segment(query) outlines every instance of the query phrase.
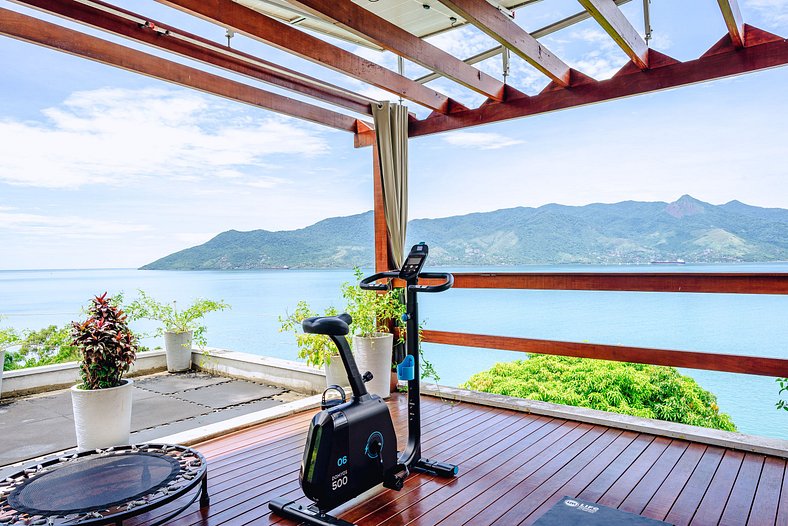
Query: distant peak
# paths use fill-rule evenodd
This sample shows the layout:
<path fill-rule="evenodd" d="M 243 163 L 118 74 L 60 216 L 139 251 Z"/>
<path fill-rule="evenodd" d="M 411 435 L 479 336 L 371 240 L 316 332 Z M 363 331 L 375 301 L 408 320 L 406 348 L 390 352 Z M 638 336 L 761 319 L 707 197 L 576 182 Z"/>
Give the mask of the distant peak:
<path fill-rule="evenodd" d="M 665 211 L 670 215 L 676 218 L 680 218 L 705 213 L 706 209 L 705 207 L 706 203 L 704 203 L 687 194 L 685 194 L 676 201 L 667 205 Z"/>

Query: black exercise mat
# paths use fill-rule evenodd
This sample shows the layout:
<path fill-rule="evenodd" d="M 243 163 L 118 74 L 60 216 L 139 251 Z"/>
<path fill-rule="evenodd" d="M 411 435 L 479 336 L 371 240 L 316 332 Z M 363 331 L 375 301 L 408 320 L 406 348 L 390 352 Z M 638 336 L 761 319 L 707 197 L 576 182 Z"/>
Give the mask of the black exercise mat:
<path fill-rule="evenodd" d="M 565 496 L 535 522 L 533 526 L 664 526 L 669 523 L 644 517 L 580 499 Z"/>

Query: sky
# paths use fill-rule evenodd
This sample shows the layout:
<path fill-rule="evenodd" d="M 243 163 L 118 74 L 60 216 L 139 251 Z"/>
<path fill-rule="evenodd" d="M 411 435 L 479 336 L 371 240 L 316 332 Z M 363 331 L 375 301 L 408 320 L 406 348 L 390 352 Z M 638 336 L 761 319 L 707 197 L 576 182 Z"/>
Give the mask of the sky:
<path fill-rule="evenodd" d="M 354 149 L 352 135 L 0 36 L 0 269 L 137 267 L 173 252 L 202 243 L 225 230 L 286 230 L 304 227 L 328 217 L 359 213 L 372 208 L 372 153 L 370 148 Z M 736 199 L 755 206 L 788 208 L 788 95 L 788 67 L 698 85 L 410 140 L 410 218 L 438 217 L 549 203 L 572 205 L 630 200 L 671 202 L 685 193 L 717 205 Z M 651 0 L 652 48 L 680 60 L 695 59 L 727 33 L 716 0 Z M 628 59 L 592 19 L 543 38 L 541 42 L 571 66 L 599 80 L 612 76 Z M 232 46 L 377 99 L 396 100 L 392 95 L 242 36 L 234 36 Z M 225 30 L 147 0 L 116 0 L 117 5 L 222 42 Z M 739 0 L 745 23 L 788 37 L 788 0 Z M 582 9 L 575 0 L 546 0 L 518 12 L 515 20 L 530 32 Z M 430 39 L 432 43 L 463 59 L 495 45 L 489 38 L 469 26 Z M 515 56 L 507 82 L 525 93 L 537 94 L 548 80 Z M 473 108 L 482 102 L 481 97 L 443 78 L 429 85 Z M 394 55 L 331 41 L 392 69 L 397 69 Z M 642 2 L 634 1 L 621 7 L 634 26 L 643 32 Z M 2 6 L 72 27 L 79 27 L 7 2 Z M 501 79 L 500 59 L 489 59 L 478 67 Z M 93 34 L 156 54 L 149 48 L 87 29 Z M 405 74 L 415 79 L 426 71 L 406 61 Z M 411 103 L 410 109 L 422 118 L 430 112 Z"/>

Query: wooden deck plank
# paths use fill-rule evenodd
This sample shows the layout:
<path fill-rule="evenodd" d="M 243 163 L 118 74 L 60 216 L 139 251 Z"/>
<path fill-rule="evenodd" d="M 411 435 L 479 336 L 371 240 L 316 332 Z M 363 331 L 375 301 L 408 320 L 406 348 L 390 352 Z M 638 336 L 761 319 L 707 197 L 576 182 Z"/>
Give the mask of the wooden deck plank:
<path fill-rule="evenodd" d="M 782 483 L 786 468 L 786 460 L 770 457 L 766 457 L 764 464 L 763 471 L 760 478 L 754 499 L 751 512 L 747 524 L 749 526 L 774 526 L 776 522 L 778 504 L 781 491 L 788 492 L 788 488 L 784 488 Z"/>
<path fill-rule="evenodd" d="M 706 526 L 717 525 L 727 502 L 744 458 L 744 454 L 738 451 L 726 450 L 721 462 L 689 526 Z"/>
<path fill-rule="evenodd" d="M 677 499 L 666 517 L 665 521 L 678 526 L 686 526 L 692 519 L 723 457 L 725 450 L 717 447 L 708 447 L 704 453 L 700 461 L 690 477 L 684 489 Z"/>
<path fill-rule="evenodd" d="M 520 455 L 522 462 L 527 462 L 554 442 L 567 434 L 577 427 L 577 423 L 550 420 L 542 425 L 537 423 L 522 430 L 514 440 L 497 441 L 495 437 L 488 435 L 485 451 L 477 456 L 467 459 L 462 465 L 462 470 L 456 480 L 448 480 L 435 477 L 418 489 L 423 496 L 410 493 L 400 496 L 395 495 L 398 514 L 393 514 L 390 509 L 381 508 L 363 518 L 373 524 L 382 524 L 393 517 L 401 517 L 403 523 L 419 518 L 427 511 L 431 511 L 447 500 L 457 491 L 484 478 L 490 485 L 495 482 L 491 475 L 497 470 L 502 470 Z M 423 517 L 420 521 L 425 524 L 438 523 L 431 518 Z M 499 476 L 505 476 L 506 471 Z M 454 505 L 453 510 L 458 511 Z"/>
<path fill-rule="evenodd" d="M 253 519 L 247 515 L 257 515 L 262 523 L 279 521 L 278 517 L 270 518 L 267 503 L 270 499 L 289 494 L 294 498 L 303 497 L 297 482 L 298 476 L 298 466 L 300 462 L 306 435 L 306 426 L 301 436 L 301 442 L 291 463 L 291 469 L 282 475 L 287 481 L 280 480 L 278 485 L 272 490 L 267 486 L 244 487 L 242 492 L 233 490 L 235 494 L 218 513 L 214 513 L 208 523 L 213 524 L 239 524 L 248 519 Z M 429 443 L 432 434 L 443 437 L 451 436 L 451 430 L 461 426 L 469 418 L 481 419 L 488 415 L 496 415 L 500 410 L 485 408 L 485 411 L 474 411 L 469 408 L 461 408 L 444 403 L 435 403 L 425 407 L 425 414 L 433 418 L 423 425 L 424 445 Z M 401 437 L 406 435 L 406 406 L 402 405 L 396 411 L 392 410 L 392 417 L 397 420 L 397 433 Z M 172 525 L 205 524 L 193 513 L 191 517 L 180 517 Z M 239 502 L 237 496 L 247 499 Z M 248 497 L 255 497 L 251 501 Z"/>
<path fill-rule="evenodd" d="M 601 498 L 638 460 L 645 455 L 652 457 L 656 457 L 663 451 L 667 444 L 660 442 L 655 446 L 655 437 L 650 435 L 642 435 L 646 438 L 643 442 L 637 441 L 629 448 L 585 488 L 580 493 L 578 497 L 582 499 L 598 503 Z"/>
<path fill-rule="evenodd" d="M 659 520 L 664 520 L 680 494 L 686 485 L 701 459 L 706 449 L 705 445 L 693 443 L 689 445 L 664 482 L 654 494 L 642 513 L 645 516 Z"/>
<path fill-rule="evenodd" d="M 470 447 L 458 452 L 450 451 L 437 453 L 432 449 L 429 455 L 434 455 L 438 458 L 457 463 L 460 467 L 459 480 L 466 480 L 473 468 L 468 462 L 470 458 L 478 462 L 483 458 L 494 459 L 494 455 L 499 452 L 494 446 L 490 446 L 486 440 L 473 440 Z M 353 521 L 358 520 L 416 489 L 415 485 L 407 481 L 403 492 L 389 492 L 385 494 L 380 494 L 371 499 L 356 506 L 343 515 L 344 520 Z M 497 437 L 502 440 L 525 440 L 529 435 L 547 424 L 551 420 L 546 418 L 528 420 L 516 419 L 498 424 Z M 424 483 L 431 479 L 425 478 Z"/>
<path fill-rule="evenodd" d="M 376 488 L 337 509 L 334 514 L 359 526 L 435 526 L 532 524 L 565 495 L 586 499 L 683 526 L 691 525 L 788 525 L 788 472 L 785 459 L 742 452 L 601 426 L 465 403 L 453 404 L 425 396 L 422 407 L 423 455 L 460 465 L 459 476 L 449 479 L 423 474 L 413 474 L 400 492 Z M 268 500 L 282 497 L 308 505 L 297 480 L 308 424 L 315 411 L 306 411 L 196 445 L 208 460 L 211 506 L 201 511 L 196 503 L 167 525 L 174 526 L 296 525 L 268 511 Z M 389 404 L 401 445 L 407 433 L 407 406 L 405 397 L 395 393 Z M 154 523 L 187 499 L 182 499 L 161 509 L 126 522 L 138 526 Z"/>
<path fill-rule="evenodd" d="M 488 486 L 484 491 L 479 491 L 477 495 L 463 504 L 462 508 L 463 512 L 469 515 L 474 514 L 466 521 L 476 525 L 488 525 L 494 522 L 514 504 L 508 499 L 502 498 L 523 480 L 531 476 L 543 466 L 559 456 L 558 462 L 563 462 L 565 458 L 562 454 L 568 450 L 575 452 L 581 451 L 591 441 L 600 435 L 599 429 L 589 424 L 580 424 L 559 439 L 546 444 L 538 451 L 526 451 L 528 460 L 509 473 L 498 471 L 487 474 Z M 448 523 L 455 523 L 458 513 L 454 513 L 447 519 Z M 518 458 L 518 462 L 524 459 Z"/>
<path fill-rule="evenodd" d="M 633 463 L 629 467 L 601 497 L 595 501 L 607 506 L 614 507 L 618 507 L 624 500 L 631 491 L 655 463 L 672 442 L 670 439 L 663 437 L 657 437 L 646 449 L 640 457 Z"/>
<path fill-rule="evenodd" d="M 576 496 L 605 469 L 637 440 L 644 441 L 643 449 L 651 441 L 651 437 L 645 437 L 633 432 L 627 431 L 619 435 L 612 444 L 597 454 L 595 458 L 576 472 L 564 485 L 548 494 L 552 488 L 549 484 L 544 486 L 544 492 L 536 491 L 528 498 L 535 501 L 541 497 L 542 501 L 539 505 L 535 505 L 530 515 L 523 520 L 520 524 L 529 525 L 535 521 L 564 496 Z"/>
<path fill-rule="evenodd" d="M 756 491 L 761 475 L 765 459 L 764 455 L 746 453 L 744 459 L 719 523 L 720 526 L 736 526 L 745 524 L 750 514 Z"/>
<path fill-rule="evenodd" d="M 464 421 L 453 416 L 447 420 L 444 415 L 441 419 L 443 425 L 438 428 L 434 426 L 430 427 L 430 423 L 423 425 L 424 440 L 422 444 L 424 453 L 439 455 L 446 448 L 462 446 L 462 442 L 469 439 L 461 437 L 462 432 L 458 434 L 447 431 L 447 426 L 463 431 L 468 427 Z M 268 524 L 278 523 L 284 520 L 277 517 L 261 517 L 251 520 L 250 524 Z M 501 410 L 487 408 L 481 412 L 476 411 L 476 420 L 485 415 L 489 418 L 494 418 L 501 414 Z M 399 436 L 406 436 L 406 423 L 403 415 L 402 427 L 397 429 Z M 310 502 L 299 492 L 295 497 L 300 497 L 299 502 L 305 504 Z M 456 435 L 457 443 L 442 439 Z M 418 480 L 419 476 L 409 478 L 408 483 Z M 335 511 L 338 516 L 348 505 Z M 455 406 L 451 411 L 460 411 L 459 406 Z M 432 443 L 439 438 L 441 439 L 433 447 Z M 388 492 L 382 488 L 376 491 Z M 470 416 L 474 416 L 472 411 Z M 290 524 L 285 521 L 283 523 Z"/>
<path fill-rule="evenodd" d="M 667 478 L 671 471 L 678 462 L 689 445 L 688 442 L 680 440 L 673 440 L 667 448 L 639 482 L 635 486 L 620 505 L 619 509 L 640 515 L 656 492 Z"/>
<path fill-rule="evenodd" d="M 788 524 L 788 465 L 786 468 L 782 484 L 782 490 L 779 503 L 776 523 L 777 525 Z"/>
<path fill-rule="evenodd" d="M 569 453 L 569 457 L 556 457 L 532 476 L 524 480 L 510 492 L 515 504 L 493 524 L 518 524 L 527 518 L 538 504 L 542 503 L 546 494 L 550 492 L 552 488 L 560 486 L 573 475 L 583 466 L 591 462 L 600 450 L 604 450 L 609 445 L 621 434 L 621 430 L 616 430 L 608 428 L 600 428 L 601 434 L 594 438 L 591 432 L 587 433 L 584 437 L 572 446 L 582 447 L 582 452 L 572 455 L 568 449 L 562 453 Z M 581 441 L 587 437 L 593 438 L 587 446 L 583 447 Z"/>

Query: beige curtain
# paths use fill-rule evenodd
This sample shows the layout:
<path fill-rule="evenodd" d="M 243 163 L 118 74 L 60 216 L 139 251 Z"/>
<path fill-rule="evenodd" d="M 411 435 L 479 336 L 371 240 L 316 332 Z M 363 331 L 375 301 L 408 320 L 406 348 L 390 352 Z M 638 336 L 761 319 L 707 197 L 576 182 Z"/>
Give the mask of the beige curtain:
<path fill-rule="evenodd" d="M 388 102 L 372 103 L 378 153 L 381 170 L 385 218 L 390 239 L 392 256 L 399 269 L 404 262 L 405 254 L 405 243 L 408 212 L 407 208 L 408 202 L 408 112 L 405 106 Z"/>

